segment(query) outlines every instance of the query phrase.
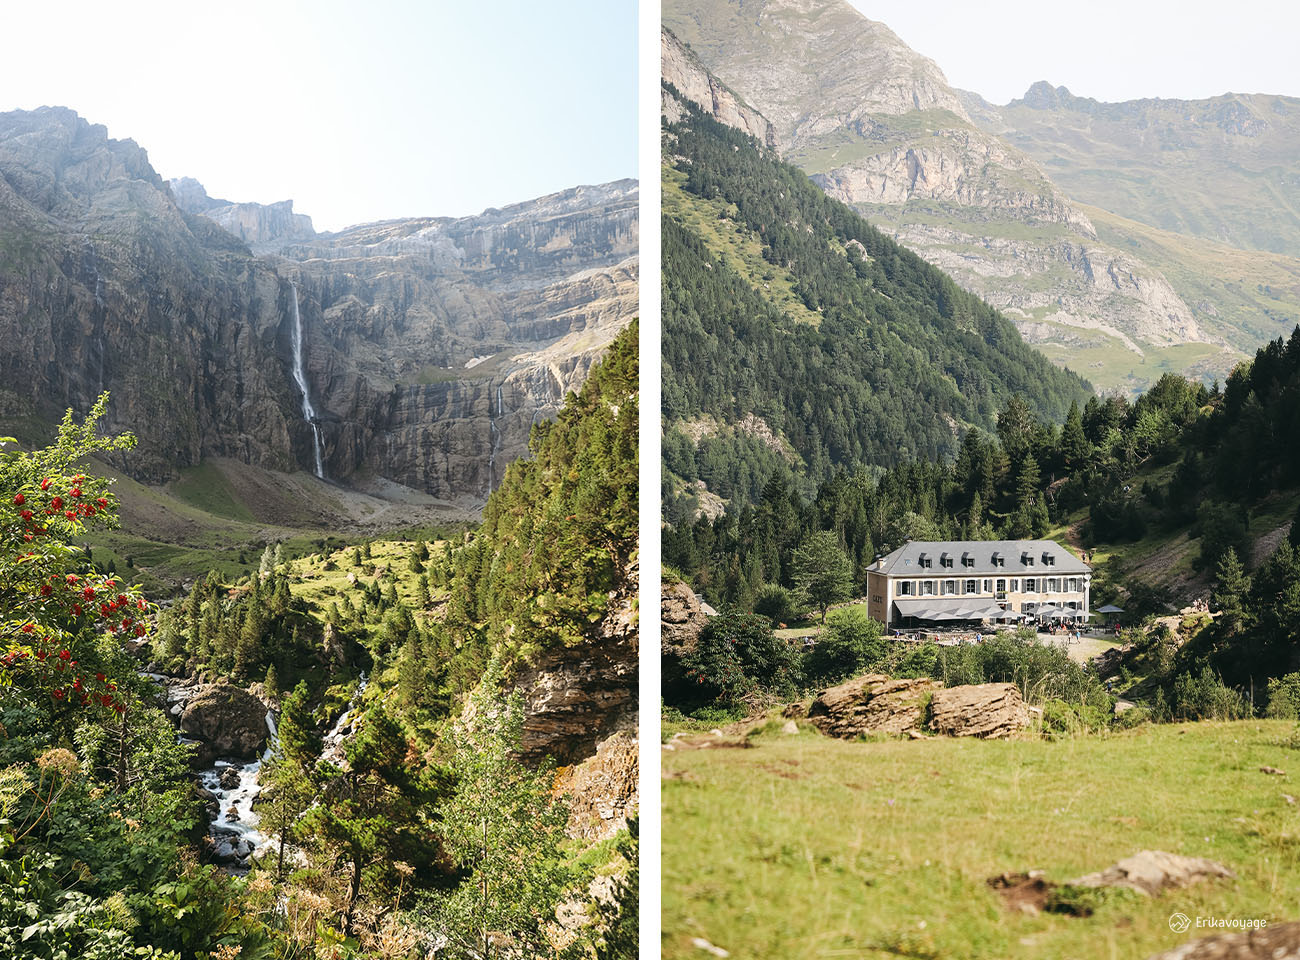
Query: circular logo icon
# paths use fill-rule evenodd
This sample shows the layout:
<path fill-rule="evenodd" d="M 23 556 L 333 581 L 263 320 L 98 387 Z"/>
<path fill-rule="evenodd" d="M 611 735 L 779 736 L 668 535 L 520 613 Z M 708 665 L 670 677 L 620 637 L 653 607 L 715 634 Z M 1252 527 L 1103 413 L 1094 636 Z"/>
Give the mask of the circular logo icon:
<path fill-rule="evenodd" d="M 1191 922 L 1190 918 L 1186 915 L 1180 912 L 1176 912 L 1169 917 L 1169 926 L 1172 931 L 1176 933 L 1184 933 L 1190 928 Z"/>

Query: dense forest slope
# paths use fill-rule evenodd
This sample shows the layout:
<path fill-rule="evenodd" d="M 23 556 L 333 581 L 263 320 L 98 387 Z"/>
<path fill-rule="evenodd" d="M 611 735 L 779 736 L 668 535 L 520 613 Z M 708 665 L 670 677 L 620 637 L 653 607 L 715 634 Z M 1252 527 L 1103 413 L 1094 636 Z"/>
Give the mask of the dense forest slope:
<path fill-rule="evenodd" d="M 681 102 L 682 119 L 664 128 L 664 298 L 663 339 L 665 458 L 670 494 L 695 490 L 670 516 L 698 505 L 701 480 L 709 493 L 741 504 L 754 500 L 772 468 L 785 463 L 796 476 L 819 483 L 837 468 L 952 457 L 970 425 L 991 428 L 996 414 L 1013 394 L 1023 396 L 1039 417 L 1057 420 L 1088 391 L 1080 377 L 1054 367 L 1022 341 L 1009 321 L 941 273 L 876 230 L 854 211 L 820 192 L 801 170 L 783 163 L 744 134 L 703 114 L 693 103 Z"/>

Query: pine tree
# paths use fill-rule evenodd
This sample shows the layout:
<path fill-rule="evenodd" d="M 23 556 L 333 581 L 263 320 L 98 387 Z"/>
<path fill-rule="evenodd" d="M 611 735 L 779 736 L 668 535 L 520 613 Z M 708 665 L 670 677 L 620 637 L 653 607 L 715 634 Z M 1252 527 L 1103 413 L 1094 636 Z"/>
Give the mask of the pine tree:
<path fill-rule="evenodd" d="M 503 668 L 493 659 L 470 700 L 471 723 L 454 728 L 455 755 L 452 764 L 457 786 L 442 808 L 441 829 L 444 848 L 468 878 L 448 894 L 434 896 L 424 920 L 428 928 L 448 936 L 457 952 L 487 960 L 500 955 L 493 948 L 492 934 L 505 934 L 513 944 L 511 949 L 529 957 L 556 957 L 555 949 L 546 931 L 572 877 L 563 855 L 568 810 L 552 794 L 553 769 L 548 762 L 530 770 L 517 757 L 524 721 L 522 697 L 516 692 L 505 698 L 499 693 Z"/>

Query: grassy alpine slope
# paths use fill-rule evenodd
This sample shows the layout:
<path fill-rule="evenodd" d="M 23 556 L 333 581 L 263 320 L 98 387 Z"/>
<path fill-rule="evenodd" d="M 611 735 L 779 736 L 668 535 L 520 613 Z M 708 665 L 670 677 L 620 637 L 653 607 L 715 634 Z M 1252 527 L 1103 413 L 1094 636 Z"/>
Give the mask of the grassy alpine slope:
<path fill-rule="evenodd" d="M 665 958 L 702 956 L 692 938 L 703 938 L 737 958 L 915 957 L 920 958 L 1142 958 L 1199 934 L 1172 934 L 1167 920 L 1176 910 L 1192 916 L 1291 918 L 1300 881 L 1300 808 L 1284 800 L 1295 779 L 1260 773 L 1263 764 L 1294 772 L 1299 753 L 1280 744 L 1293 735 L 1293 722 L 1255 721 L 1142 726 L 1130 731 L 1058 741 L 1036 739 L 851 742 L 832 740 L 803 728 L 799 737 L 767 732 L 732 744 L 753 749 L 677 749 L 664 752 L 663 937 Z M 1097 897 L 1092 916 L 1008 913 L 986 880 L 1003 873 L 1043 869 L 1049 881 L 1066 882 L 1147 848 L 1210 858 L 1230 867 L 1237 876 L 1150 898 L 1124 892 Z"/>

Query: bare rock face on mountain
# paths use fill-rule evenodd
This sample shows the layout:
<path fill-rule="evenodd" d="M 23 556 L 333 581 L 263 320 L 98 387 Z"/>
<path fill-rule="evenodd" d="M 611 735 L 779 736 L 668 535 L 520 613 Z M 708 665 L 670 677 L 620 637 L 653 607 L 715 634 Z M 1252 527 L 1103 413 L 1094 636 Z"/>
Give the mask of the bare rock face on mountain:
<path fill-rule="evenodd" d="M 1201 361 L 1222 373 L 1237 355 L 1217 331 L 1207 327 L 1158 268 L 1100 236 L 1088 215 L 1051 181 L 1035 158 L 987 129 L 989 106 L 950 87 L 937 65 L 906 47 L 885 25 L 866 19 L 845 0 L 758 0 L 739 8 L 728 0 L 664 0 L 664 21 L 715 79 L 773 124 L 777 148 L 832 196 L 856 207 L 871 221 L 1008 315 L 1027 340 L 1044 345 L 1050 356 L 1103 384 L 1126 379 L 1131 387 L 1146 374 L 1132 372 L 1146 354 L 1186 343 L 1204 344 Z M 980 104 L 974 120 L 966 104 Z"/>
<path fill-rule="evenodd" d="M 1196 939 L 1152 956 L 1148 960 L 1300 960 L 1300 922 L 1285 922 L 1247 931 L 1224 933 Z"/>
<path fill-rule="evenodd" d="M 626 826 L 629 819 L 637 814 L 639 765 L 638 740 L 633 731 L 624 731 L 613 735 L 599 744 L 594 754 L 576 765 L 563 770 L 557 780 L 556 793 L 570 795 L 569 836 L 591 841 L 607 839 Z"/>
<path fill-rule="evenodd" d="M 181 731 L 200 741 L 200 753 L 245 760 L 253 759 L 264 749 L 268 736 L 267 707 L 247 690 L 225 683 L 201 686 L 188 701 L 179 723 Z"/>
<path fill-rule="evenodd" d="M 990 683 L 975 685 L 966 685 L 936 690 L 930 702 L 930 727 L 937 733 L 957 737 L 972 736 L 989 739 L 1008 737 L 1029 725 L 1029 714 L 1017 687 L 1009 683 Z"/>
<path fill-rule="evenodd" d="M 292 199 L 270 204 L 250 203 L 237 203 L 209 197 L 201 183 L 189 177 L 170 180 L 168 184 L 177 203 L 185 212 L 204 215 L 257 251 L 285 241 L 310 239 L 316 235 L 308 215 L 294 213 Z"/>
<path fill-rule="evenodd" d="M 878 674 L 868 674 L 823 691 L 808 710 L 807 719 L 826 735 L 849 740 L 866 733 L 900 734 L 920 729 L 925 720 L 925 706 L 928 698 L 941 688 L 940 684 L 930 679 L 894 679 Z"/>
<path fill-rule="evenodd" d="M 116 140 L 67 109 L 0 114 L 0 369 L 0 416 L 57 420 L 68 406 L 83 413 L 105 389 L 113 395 L 104 429 L 136 433 L 140 445 L 114 464 L 140 480 L 164 481 L 207 458 L 225 458 L 276 472 L 312 469 L 314 436 L 294 377 L 295 297 L 302 330 L 302 362 L 323 445 L 323 471 L 330 480 L 352 485 L 395 483 L 471 510 L 481 504 L 511 460 L 524 452 L 532 424 L 552 416 L 637 309 L 637 186 L 633 180 L 579 188 L 470 217 L 390 221 L 321 236 L 286 204 L 232 204 L 209 197 L 196 181 L 163 182 L 136 143 Z"/>
<path fill-rule="evenodd" d="M 682 44 L 670 30 L 664 28 L 661 32 L 661 74 L 663 81 L 672 85 L 685 97 L 723 123 L 736 128 L 769 147 L 776 147 L 776 131 L 767 119 L 746 104 L 708 72 L 691 51 Z M 676 100 L 666 95 L 663 99 L 663 108 L 670 121 L 679 120 L 682 111 Z"/>
<path fill-rule="evenodd" d="M 578 645 L 547 650 L 517 672 L 514 685 L 524 698 L 525 722 L 519 751 L 525 759 L 538 760 L 549 755 L 562 765 L 575 764 L 597 753 L 599 745 L 618 732 L 635 731 L 637 723 L 638 630 L 634 605 L 639 577 L 635 565 L 610 605 L 609 613 L 593 632 L 591 639 Z"/>

